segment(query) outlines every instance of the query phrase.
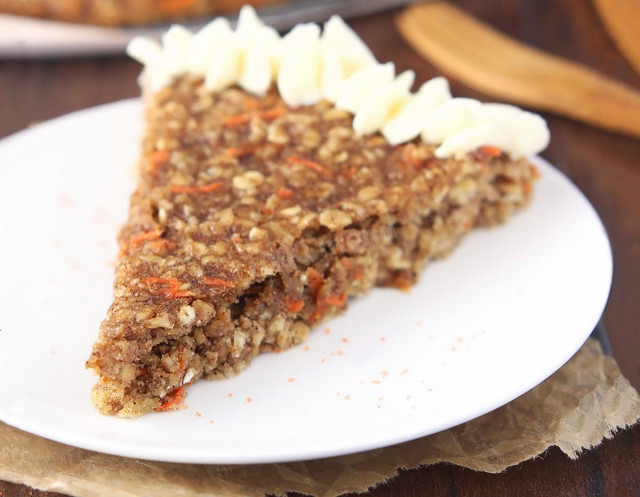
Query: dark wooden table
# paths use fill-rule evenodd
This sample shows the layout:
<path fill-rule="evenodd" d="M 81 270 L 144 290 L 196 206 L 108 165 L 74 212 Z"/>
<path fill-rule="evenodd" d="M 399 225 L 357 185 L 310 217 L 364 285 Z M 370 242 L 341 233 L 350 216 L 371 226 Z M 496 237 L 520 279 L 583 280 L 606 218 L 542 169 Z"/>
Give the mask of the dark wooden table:
<path fill-rule="evenodd" d="M 637 389 L 640 385 L 640 141 L 601 131 L 554 115 L 546 115 L 552 134 L 551 146 L 542 155 L 566 173 L 590 199 L 602 218 L 611 239 L 615 261 L 614 281 L 604 321 L 611 338 L 614 354 L 626 376 Z M 640 496 L 640 426 L 635 426 L 572 462 L 557 449 L 552 449 L 536 460 L 524 463 L 499 475 L 482 474 L 450 465 L 443 465 L 403 472 L 396 478 L 372 491 L 374 496 L 489 496 L 504 495 L 561 496 Z M 94 60 L 20 61 L 0 61 L 0 138 L 28 126 L 75 110 L 138 95 L 136 77 L 140 69 L 137 64 L 123 57 Z M 588 0 L 539 0 L 532 2 L 525 0 L 467 0 L 458 2 L 478 17 L 527 43 L 586 64 L 640 89 L 640 78 L 620 54 L 607 34 Z M 419 83 L 437 74 L 437 70 L 407 47 L 393 26 L 393 13 L 385 13 L 360 19 L 352 23 L 381 61 L 395 60 L 398 72 L 410 68 L 416 70 Z M 0 482 L 1 497 L 60 495 L 40 492 L 23 486 Z M 484 96 L 453 82 L 454 95 L 480 98 Z"/>

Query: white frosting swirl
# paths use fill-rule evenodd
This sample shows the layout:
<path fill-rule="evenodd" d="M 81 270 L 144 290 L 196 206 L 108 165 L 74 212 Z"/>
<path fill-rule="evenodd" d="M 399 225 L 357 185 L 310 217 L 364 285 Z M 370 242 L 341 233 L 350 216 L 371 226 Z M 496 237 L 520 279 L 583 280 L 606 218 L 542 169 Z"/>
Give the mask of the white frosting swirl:
<path fill-rule="evenodd" d="M 544 120 L 539 116 L 506 104 L 484 104 L 476 100 L 464 98 L 452 98 L 447 80 L 439 77 L 426 82 L 414 95 L 410 91 L 416 75 L 410 70 L 396 76 L 393 63 L 379 64 L 367 46 L 337 15 L 326 21 L 322 33 L 318 25 L 311 23 L 298 25 L 283 37 L 261 21 L 252 7 L 246 6 L 241 9 L 235 32 L 225 18 L 215 19 L 194 35 L 182 26 L 173 26 L 163 35 L 161 44 L 146 38 L 134 38 L 127 48 L 127 54 L 145 65 L 145 80 L 152 92 L 170 84 L 173 78 L 187 72 L 204 77 L 206 87 L 215 92 L 236 85 L 257 96 L 264 96 L 274 81 L 283 100 L 290 106 L 310 105 L 325 99 L 354 114 L 353 127 L 357 134 L 364 135 L 379 132 L 393 145 L 409 142 L 419 136 L 426 143 L 438 145 L 435 154 L 439 157 L 461 156 L 483 145 L 497 146 L 514 157 L 538 153 L 549 144 L 549 132 Z"/>

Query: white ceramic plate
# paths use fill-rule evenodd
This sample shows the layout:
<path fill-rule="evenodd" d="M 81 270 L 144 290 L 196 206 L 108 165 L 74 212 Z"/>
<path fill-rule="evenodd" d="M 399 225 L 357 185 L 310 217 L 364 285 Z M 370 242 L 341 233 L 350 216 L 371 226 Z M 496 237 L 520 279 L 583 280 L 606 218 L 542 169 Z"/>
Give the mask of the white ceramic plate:
<path fill-rule="evenodd" d="M 67 444 L 124 456 L 190 463 L 253 463 L 296 460 L 344 454 L 401 442 L 446 429 L 497 408 L 537 385 L 569 359 L 587 338 L 605 306 L 612 274 L 612 261 L 607 236 L 593 208 L 573 184 L 544 160 L 535 159 L 542 173 L 531 206 L 499 228 L 474 230 L 448 259 L 430 264 L 410 293 L 381 288 L 351 303 L 347 313 L 314 331 L 306 344 L 282 353 L 259 356 L 248 370 L 232 380 L 199 382 L 188 389 L 187 409 L 129 420 L 101 416 L 92 407 L 89 393 L 95 378 L 83 366 L 111 298 L 117 227 L 126 219 L 129 196 L 135 184 L 134 168 L 141 129 L 141 104 L 137 101 L 125 101 L 65 116 L 0 141 L 0 241 L 0 419 L 16 427 Z"/>

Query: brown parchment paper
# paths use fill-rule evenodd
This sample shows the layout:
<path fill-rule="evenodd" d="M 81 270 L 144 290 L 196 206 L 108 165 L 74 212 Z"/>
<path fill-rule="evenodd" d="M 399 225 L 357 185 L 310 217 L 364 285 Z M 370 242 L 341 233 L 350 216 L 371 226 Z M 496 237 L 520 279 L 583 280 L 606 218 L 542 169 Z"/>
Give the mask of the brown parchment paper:
<path fill-rule="evenodd" d="M 554 444 L 571 458 L 611 437 L 615 431 L 633 424 L 640 418 L 640 396 L 621 373 L 613 358 L 604 355 L 597 341 L 590 339 L 570 361 L 551 377 L 524 395 L 491 413 L 457 427 L 417 440 L 381 449 L 346 456 L 294 463 L 238 466 L 192 465 L 162 463 L 111 456 L 71 447 L 35 436 L 0 423 L 0 479 L 27 484 L 43 490 L 53 490 L 79 497 L 109 496 L 114 497 L 176 497 L 183 496 L 238 497 L 261 496 L 267 493 L 282 495 L 291 490 L 316 496 L 331 497 L 348 492 L 362 492 L 395 476 L 399 468 L 412 468 L 444 461 L 476 470 L 495 473 L 538 455 Z"/>

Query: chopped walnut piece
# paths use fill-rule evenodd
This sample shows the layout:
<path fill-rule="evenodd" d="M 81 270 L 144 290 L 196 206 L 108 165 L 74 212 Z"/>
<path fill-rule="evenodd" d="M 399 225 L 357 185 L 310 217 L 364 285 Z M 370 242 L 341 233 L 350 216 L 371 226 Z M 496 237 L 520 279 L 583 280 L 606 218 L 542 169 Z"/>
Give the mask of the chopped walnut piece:
<path fill-rule="evenodd" d="M 334 209 L 328 209 L 320 213 L 319 218 L 319 222 L 324 226 L 332 230 L 336 230 L 350 225 L 353 221 L 350 215 L 340 210 Z"/>

